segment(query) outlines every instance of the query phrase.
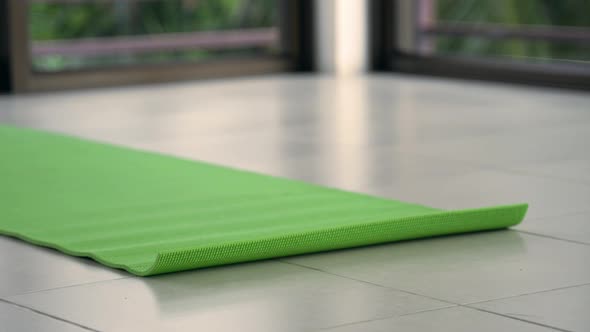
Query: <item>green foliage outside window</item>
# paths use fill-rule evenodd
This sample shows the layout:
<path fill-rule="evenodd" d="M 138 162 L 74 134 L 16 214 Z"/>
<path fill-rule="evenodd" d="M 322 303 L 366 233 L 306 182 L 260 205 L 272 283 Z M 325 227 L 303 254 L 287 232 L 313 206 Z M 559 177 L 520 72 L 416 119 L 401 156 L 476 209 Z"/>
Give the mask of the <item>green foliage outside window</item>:
<path fill-rule="evenodd" d="M 165 0 L 119 1 L 107 1 L 68 3 L 32 2 L 30 12 L 30 32 L 33 41 L 42 41 L 87 38 L 218 30 L 229 30 L 277 26 L 277 0 Z M 437 21 L 472 23 L 487 23 L 513 25 L 524 24 L 528 25 L 569 26 L 590 28 L 590 0 L 437 0 L 435 4 Z M 557 59 L 590 61 L 590 46 L 578 43 L 531 40 L 492 40 L 479 37 L 438 37 L 435 42 L 436 53 L 492 57 L 528 58 L 553 60 Z M 191 50 L 158 52 L 147 54 L 88 58 L 57 56 L 35 57 L 34 66 L 43 70 L 57 70 L 89 66 L 150 62 L 198 60 L 219 56 L 253 54 L 262 50 L 245 48 L 237 50 Z"/>
<path fill-rule="evenodd" d="M 71 3 L 67 4 L 32 2 L 30 10 L 30 34 L 33 41 L 63 40 L 85 38 L 127 36 L 219 30 L 228 30 L 271 27 L 277 25 L 277 2 L 272 0 L 152 0 L 150 1 L 106 1 Z M 34 57 L 33 64 L 36 69 L 48 71 L 93 66 L 174 61 L 192 61 L 221 56 L 247 55 L 262 52 L 258 49 L 245 48 L 237 50 L 187 50 L 155 52 L 147 54 L 88 57 L 64 56 L 60 55 Z"/>
<path fill-rule="evenodd" d="M 590 0 L 438 0 L 436 4 L 437 8 L 437 20 L 449 22 L 474 23 L 486 23 L 514 25 L 570 26 L 590 29 Z M 437 39 L 437 52 L 446 53 L 485 56 L 502 56 L 547 59 L 561 59 L 590 61 L 590 45 L 585 45 L 567 42 L 508 40 L 499 41 L 481 38 L 446 37 Z"/>

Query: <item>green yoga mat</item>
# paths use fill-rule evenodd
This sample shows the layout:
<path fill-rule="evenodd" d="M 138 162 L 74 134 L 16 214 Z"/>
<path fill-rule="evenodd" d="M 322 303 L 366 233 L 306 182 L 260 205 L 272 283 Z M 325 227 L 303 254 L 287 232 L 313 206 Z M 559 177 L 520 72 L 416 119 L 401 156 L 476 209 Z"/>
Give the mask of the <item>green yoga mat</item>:
<path fill-rule="evenodd" d="M 90 257 L 107 266 L 124 269 L 134 274 L 144 276 L 204 267 L 447 234 L 504 228 L 520 223 L 526 212 L 527 204 L 454 211 L 445 211 L 429 207 L 317 186 L 307 183 L 98 143 L 32 130 L 0 126 L 0 234 L 13 236 L 38 245 L 54 248 L 71 255 Z"/>

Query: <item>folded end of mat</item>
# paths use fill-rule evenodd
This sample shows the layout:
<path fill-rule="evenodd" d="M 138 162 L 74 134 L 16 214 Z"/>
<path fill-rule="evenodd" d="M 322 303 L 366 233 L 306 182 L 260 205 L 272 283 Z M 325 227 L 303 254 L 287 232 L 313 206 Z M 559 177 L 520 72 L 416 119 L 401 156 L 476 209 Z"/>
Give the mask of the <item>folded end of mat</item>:
<path fill-rule="evenodd" d="M 373 221 L 351 225 L 298 233 L 247 241 L 242 241 L 163 252 L 157 254 L 153 263 L 134 266 L 115 266 L 107 262 L 103 263 L 112 267 L 123 268 L 134 275 L 147 276 L 235 263 L 252 261 L 363 246 L 420 238 L 507 228 L 518 224 L 523 220 L 528 208 L 528 204 L 513 205 L 450 211 L 439 211 L 424 215 Z"/>

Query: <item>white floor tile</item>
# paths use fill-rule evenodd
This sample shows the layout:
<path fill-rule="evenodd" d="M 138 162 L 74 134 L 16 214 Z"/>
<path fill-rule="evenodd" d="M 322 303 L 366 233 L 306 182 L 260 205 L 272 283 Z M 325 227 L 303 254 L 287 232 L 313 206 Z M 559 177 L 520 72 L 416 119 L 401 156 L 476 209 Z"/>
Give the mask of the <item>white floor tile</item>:
<path fill-rule="evenodd" d="M 479 170 L 479 168 L 465 163 L 449 161 L 403 153 L 390 149 L 370 149 L 355 147 L 348 147 L 340 148 L 336 147 L 332 149 L 326 149 L 320 154 L 315 154 L 314 156 L 289 159 L 285 155 L 267 159 L 258 158 L 258 161 L 264 160 L 264 162 L 253 162 L 245 166 L 249 169 L 267 174 L 301 180 L 327 186 L 353 191 L 370 192 L 376 188 L 387 185 L 398 187 L 403 186 L 409 186 L 431 180 L 440 180 L 461 175 Z M 225 157 L 218 157 L 218 160 L 225 164 L 233 165 L 246 162 L 247 158 L 229 160 Z"/>
<path fill-rule="evenodd" d="M 529 202 L 531 211 L 519 229 L 573 241 L 588 242 L 589 179 L 590 95 L 581 92 L 388 74 L 346 79 L 311 75 L 283 75 L 227 80 L 205 81 L 17 96 L 0 96 L 0 123 L 55 131 L 106 142 L 242 168 L 449 209 Z M 0 297 L 11 296 L 36 308 L 104 330 L 194 330 L 199 327 L 211 330 L 294 330 L 330 326 L 438 308 L 445 303 L 279 263 L 258 263 L 139 279 L 111 280 L 129 276 L 87 261 L 0 236 Z M 590 282 L 590 246 L 513 232 L 498 232 L 425 240 L 293 258 L 293 262 L 384 285 L 460 303 L 488 300 Z M 390 330 L 392 326 L 401 330 L 484 331 L 510 330 L 541 331 L 542 327 L 461 307 L 348 326 L 346 330 Z M 545 316 L 556 323 L 579 322 L 585 317 L 574 310 L 567 314 L 558 310 Z M 585 303 L 582 292 L 569 294 L 555 303 Z"/>
<path fill-rule="evenodd" d="M 300 256 L 286 259 L 290 262 L 353 278 L 461 304 L 494 299 L 590 282 L 590 246 L 551 239 L 509 231 L 490 232 L 419 240 L 363 248 Z"/>
<path fill-rule="evenodd" d="M 590 285 L 574 287 L 516 297 L 493 301 L 480 303 L 471 306 L 480 308 L 505 315 L 570 331 L 577 331 L 581 332 L 590 330 L 590 317 L 589 313 L 590 305 Z"/>
<path fill-rule="evenodd" d="M 5 332 L 30 332 L 35 331 L 58 332 L 79 332 L 88 331 L 87 329 L 40 314 L 20 307 L 5 303 L 0 302 L 0 331 Z"/>
<path fill-rule="evenodd" d="M 589 213 L 585 213 L 535 219 L 527 220 L 527 222 L 515 227 L 517 229 L 534 233 L 566 240 L 581 242 L 586 243 L 590 245 L 590 211 Z"/>
<path fill-rule="evenodd" d="M 527 219 L 561 215 L 565 214 L 588 211 L 590 199 L 590 186 L 562 181 L 554 179 L 513 173 L 504 171 L 483 169 L 478 171 L 455 176 L 451 176 L 421 181 L 418 177 L 411 183 L 384 185 L 375 192 L 383 196 L 421 203 L 435 207 L 450 209 L 472 208 L 485 206 L 521 203 L 529 203 L 529 208 L 524 223 L 528 223 Z"/>
<path fill-rule="evenodd" d="M 89 259 L 72 257 L 54 250 L 36 246 L 16 239 L 0 236 L 0 297 L 60 287 L 83 284 L 97 281 L 115 279 L 130 276 L 125 273 L 105 267 Z"/>
<path fill-rule="evenodd" d="M 528 173 L 568 180 L 572 182 L 583 183 L 590 185 L 590 160 L 569 159 L 540 163 L 532 163 L 516 167 L 516 169 Z"/>
<path fill-rule="evenodd" d="M 397 317 L 389 319 L 367 322 L 330 329 L 327 331 L 340 332 L 351 332 L 355 331 L 378 332 L 401 331 L 470 332 L 472 331 L 485 332 L 508 331 L 535 332 L 545 332 L 556 331 L 552 329 L 475 310 L 463 307 L 449 308 Z"/>
<path fill-rule="evenodd" d="M 11 301 L 100 330 L 111 331 L 128 331 L 132 330 L 151 331 L 269 331 L 286 330 L 299 331 L 391 316 L 448 306 L 448 304 L 433 300 L 323 273 L 285 263 L 267 261 L 258 263 L 245 264 L 146 278 L 138 278 L 110 281 L 10 297 Z"/>
<path fill-rule="evenodd" d="M 405 146 L 401 145 L 398 147 L 405 151 L 446 158 L 455 160 L 468 161 L 501 167 L 513 168 L 518 166 L 535 163 L 555 162 L 566 159 L 590 160 L 590 152 L 586 142 L 590 141 L 590 122 L 561 127 L 537 129 L 524 129 L 517 133 L 503 133 L 478 137 L 474 136 Z"/>

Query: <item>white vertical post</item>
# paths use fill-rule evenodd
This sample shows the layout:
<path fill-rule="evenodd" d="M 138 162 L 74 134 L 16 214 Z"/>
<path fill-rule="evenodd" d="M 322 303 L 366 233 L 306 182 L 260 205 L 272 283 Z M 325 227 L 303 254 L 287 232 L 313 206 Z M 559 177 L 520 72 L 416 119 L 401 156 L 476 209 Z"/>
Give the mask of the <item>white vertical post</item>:
<path fill-rule="evenodd" d="M 316 48 L 319 70 L 325 72 L 341 75 L 347 75 L 364 73 L 368 68 L 368 0 L 316 0 L 315 4 L 317 14 L 316 35 L 318 35 Z"/>

